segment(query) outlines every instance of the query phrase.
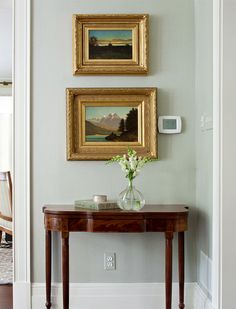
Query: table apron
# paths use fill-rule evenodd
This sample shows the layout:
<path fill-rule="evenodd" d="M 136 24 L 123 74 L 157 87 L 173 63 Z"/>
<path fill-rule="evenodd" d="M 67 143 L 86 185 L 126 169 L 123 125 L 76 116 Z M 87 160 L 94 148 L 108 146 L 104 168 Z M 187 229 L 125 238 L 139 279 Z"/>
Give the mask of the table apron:
<path fill-rule="evenodd" d="M 187 226 L 187 218 L 183 217 L 177 219 L 173 218 L 168 219 L 168 220 L 160 218 L 149 219 L 149 218 L 140 220 L 134 219 L 115 220 L 105 219 L 96 219 L 96 220 L 88 218 L 70 218 L 50 216 L 45 216 L 45 229 L 48 230 L 62 232 L 115 232 L 119 233 L 132 232 L 167 232 L 165 231 L 179 232 L 186 231 L 188 227 Z"/>

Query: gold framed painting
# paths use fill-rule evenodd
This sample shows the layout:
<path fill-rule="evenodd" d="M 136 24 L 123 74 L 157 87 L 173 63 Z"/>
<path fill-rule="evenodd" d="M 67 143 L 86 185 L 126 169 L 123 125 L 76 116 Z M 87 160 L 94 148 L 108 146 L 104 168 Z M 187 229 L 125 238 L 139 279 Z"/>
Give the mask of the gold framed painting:
<path fill-rule="evenodd" d="M 157 157 L 157 131 L 156 127 L 157 111 L 157 88 L 66 88 L 67 102 L 67 160 L 106 160 L 118 154 L 125 154 L 129 146 L 137 151 L 138 155 L 143 155 L 155 158 Z"/>
<path fill-rule="evenodd" d="M 85 74 L 147 74 L 148 70 L 148 26 L 149 14 L 129 14 L 97 15 L 79 15 L 73 14 L 73 71 L 74 75 Z"/>

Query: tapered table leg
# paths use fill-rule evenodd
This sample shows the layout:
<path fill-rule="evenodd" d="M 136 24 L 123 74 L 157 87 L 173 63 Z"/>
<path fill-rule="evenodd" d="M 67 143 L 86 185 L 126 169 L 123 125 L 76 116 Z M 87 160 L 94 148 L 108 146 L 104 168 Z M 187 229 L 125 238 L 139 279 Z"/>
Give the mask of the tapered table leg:
<path fill-rule="evenodd" d="M 166 287 L 166 309 L 171 309 L 172 297 L 172 248 L 173 232 L 167 232 L 165 233 L 166 241 L 166 283 L 165 281 Z"/>
<path fill-rule="evenodd" d="M 51 307 L 51 231 L 47 230 L 46 231 L 45 247 L 46 261 L 46 304 L 45 304 L 47 309 L 50 309 Z"/>
<path fill-rule="evenodd" d="M 184 309 L 185 308 L 184 299 L 184 261 L 184 232 L 179 232 L 178 235 L 178 250 L 179 268 L 179 307 L 180 309 Z"/>
<path fill-rule="evenodd" d="M 63 290 L 63 309 L 69 309 L 69 233 L 67 232 L 62 232 L 62 272 Z"/>

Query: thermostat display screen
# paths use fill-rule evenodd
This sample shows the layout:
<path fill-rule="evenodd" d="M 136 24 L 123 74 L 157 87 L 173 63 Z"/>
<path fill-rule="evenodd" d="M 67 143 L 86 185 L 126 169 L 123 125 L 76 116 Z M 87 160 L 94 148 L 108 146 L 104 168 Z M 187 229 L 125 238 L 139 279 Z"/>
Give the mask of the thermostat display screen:
<path fill-rule="evenodd" d="M 169 116 L 159 116 L 158 121 L 158 125 L 159 133 L 170 134 L 172 134 L 181 133 L 182 125 L 181 117 L 179 116 L 171 116 L 167 115 Z"/>
<path fill-rule="evenodd" d="M 163 119 L 163 129 L 174 130 L 176 129 L 176 119 Z"/>

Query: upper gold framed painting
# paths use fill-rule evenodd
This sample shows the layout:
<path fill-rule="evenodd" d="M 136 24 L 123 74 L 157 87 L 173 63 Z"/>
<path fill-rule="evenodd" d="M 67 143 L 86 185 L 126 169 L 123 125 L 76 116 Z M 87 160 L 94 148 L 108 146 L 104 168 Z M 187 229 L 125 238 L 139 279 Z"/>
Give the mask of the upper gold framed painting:
<path fill-rule="evenodd" d="M 148 70 L 148 22 L 149 18 L 148 14 L 138 14 L 126 15 L 122 14 L 104 15 L 75 15 L 73 17 L 73 71 L 74 75 L 81 74 L 147 74 Z"/>
<path fill-rule="evenodd" d="M 136 150 L 139 155 L 143 155 L 155 158 L 157 157 L 157 133 L 156 128 L 157 106 L 156 98 L 157 88 L 67 88 L 67 160 L 106 160 L 118 154 L 125 154 L 129 146 Z"/>

